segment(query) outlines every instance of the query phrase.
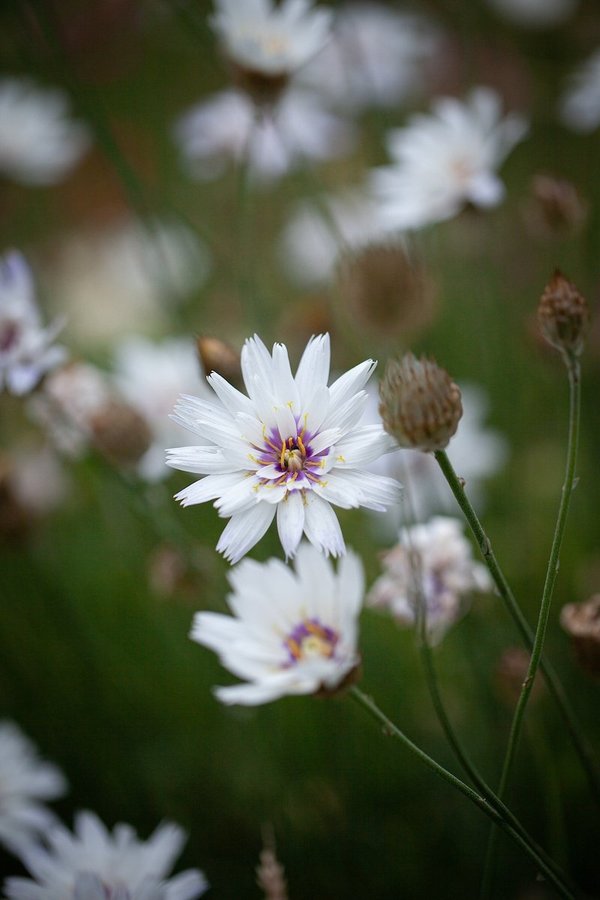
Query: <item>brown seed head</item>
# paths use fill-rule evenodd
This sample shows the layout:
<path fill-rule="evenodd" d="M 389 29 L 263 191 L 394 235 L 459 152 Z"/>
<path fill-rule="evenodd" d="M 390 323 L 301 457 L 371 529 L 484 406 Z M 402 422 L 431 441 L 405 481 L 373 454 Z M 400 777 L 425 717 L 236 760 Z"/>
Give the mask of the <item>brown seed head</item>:
<path fill-rule="evenodd" d="M 561 625 L 570 636 L 581 667 L 591 674 L 600 676 L 600 594 L 596 594 L 584 603 L 578 604 L 569 604 L 563 607 L 560 617 Z"/>
<path fill-rule="evenodd" d="M 579 355 L 582 351 L 590 320 L 589 308 L 587 302 L 574 285 L 557 269 L 541 296 L 538 308 L 538 321 L 543 335 L 550 344 L 564 353 L 571 355 Z"/>
<path fill-rule="evenodd" d="M 150 429 L 145 419 L 136 411 L 128 405 L 118 400 L 111 400 L 91 418 L 89 425 L 95 447 L 113 464 L 127 466 L 137 463 L 149 447 L 152 437 Z"/>
<path fill-rule="evenodd" d="M 410 259 L 400 242 L 381 242 L 368 245 L 343 257 L 338 268 L 338 286 L 345 305 L 361 326 L 369 329 L 381 336 L 393 339 L 397 333 L 412 334 L 429 325 L 434 315 L 434 293 L 432 284 L 421 267 Z"/>
<path fill-rule="evenodd" d="M 239 381 L 241 376 L 240 355 L 228 344 L 216 337 L 207 335 L 200 335 L 196 341 L 197 352 L 204 371 L 208 376 L 213 370 L 229 381 L 235 382 Z"/>
<path fill-rule="evenodd" d="M 533 219 L 532 224 L 536 226 L 538 231 L 551 235 L 563 235 L 570 232 L 576 232 L 583 224 L 586 218 L 588 210 L 587 205 L 572 182 L 546 174 L 539 173 L 534 176 L 531 186 L 533 202 L 531 210 Z"/>
<path fill-rule="evenodd" d="M 380 401 L 379 410 L 385 430 L 395 438 L 400 446 L 430 452 L 444 449 L 456 431 L 462 414 L 461 392 L 446 371 L 438 366 L 434 361 L 423 358 L 419 361 L 411 354 L 407 354 L 400 360 L 388 361 L 380 389 Z"/>

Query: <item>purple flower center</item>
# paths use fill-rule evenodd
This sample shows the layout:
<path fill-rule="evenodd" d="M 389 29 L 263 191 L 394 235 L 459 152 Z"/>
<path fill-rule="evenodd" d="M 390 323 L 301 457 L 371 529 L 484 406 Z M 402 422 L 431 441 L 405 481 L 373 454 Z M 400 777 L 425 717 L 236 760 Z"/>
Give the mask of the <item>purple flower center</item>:
<path fill-rule="evenodd" d="M 319 472 L 323 469 L 328 452 L 328 448 L 314 452 L 311 443 L 316 437 L 297 425 L 296 434 L 284 440 L 276 429 L 264 433 L 264 446 L 259 449 L 258 461 L 264 466 L 273 466 L 276 474 L 263 478 L 264 483 L 279 486 L 285 485 L 291 489 L 299 489 L 308 488 L 321 481 Z"/>
<path fill-rule="evenodd" d="M 303 660 L 318 657 L 330 658 L 334 656 L 336 646 L 340 636 L 332 629 L 322 624 L 318 618 L 310 618 L 304 620 L 294 627 L 284 642 L 289 658 L 286 667 L 294 665 Z"/>

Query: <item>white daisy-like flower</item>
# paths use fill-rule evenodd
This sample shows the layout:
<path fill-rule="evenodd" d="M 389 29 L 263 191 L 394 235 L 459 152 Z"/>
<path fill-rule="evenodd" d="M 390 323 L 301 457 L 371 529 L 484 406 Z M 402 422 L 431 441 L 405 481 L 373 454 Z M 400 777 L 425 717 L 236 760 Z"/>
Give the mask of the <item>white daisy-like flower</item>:
<path fill-rule="evenodd" d="M 518 24 L 532 29 L 552 27 L 561 23 L 573 14 L 580 0 L 487 0 L 488 4 L 500 13 Z"/>
<path fill-rule="evenodd" d="M 35 301 L 35 291 L 30 270 L 24 257 L 16 251 L 11 251 L 0 257 L 0 391 L 4 388 L 13 394 L 22 395 L 31 391 L 48 371 L 64 360 L 65 350 L 52 343 L 63 326 L 63 321 L 57 321 L 46 329 L 42 327 L 40 314 Z"/>
<path fill-rule="evenodd" d="M 128 337 L 118 344 L 115 350 L 115 379 L 121 394 L 135 410 L 141 414 L 147 422 L 153 436 L 152 444 L 139 462 L 138 469 L 140 475 L 150 481 L 156 481 L 167 476 L 169 471 L 165 464 L 164 451 L 165 445 L 177 441 L 180 432 L 169 416 L 180 394 L 198 390 L 206 399 L 213 396 L 204 379 L 200 360 L 193 342 L 185 338 L 171 338 L 158 343 L 142 337 Z"/>
<path fill-rule="evenodd" d="M 61 772 L 54 765 L 40 760 L 35 747 L 14 723 L 7 721 L 0 721 L 0 845 L 19 856 L 41 837 L 56 819 L 43 802 L 61 797 L 66 792 L 66 782 Z"/>
<path fill-rule="evenodd" d="M 512 113 L 502 120 L 500 96 L 490 88 L 473 89 L 465 103 L 450 97 L 439 98 L 434 102 L 432 115 L 413 115 L 405 127 L 391 132 L 388 137 L 388 149 L 394 164 L 374 170 L 371 176 L 372 189 L 379 202 L 382 227 L 395 230 L 415 229 L 454 217 L 467 202 L 482 208 L 497 206 L 503 198 L 505 189 L 496 171 L 509 152 L 525 135 L 528 125 L 523 117 Z"/>
<path fill-rule="evenodd" d="M 594 131 L 600 124 L 600 49 L 597 49 L 583 64 L 578 67 L 572 75 L 568 86 L 561 99 L 559 112 L 561 120 L 566 126 L 578 132 L 585 133 Z"/>
<path fill-rule="evenodd" d="M 134 829 L 124 824 L 118 824 L 111 835 L 94 813 L 83 812 L 76 815 L 74 834 L 60 824 L 49 830 L 45 837 L 47 849 L 41 846 L 31 849 L 23 855 L 23 861 L 34 880 L 17 877 L 7 879 L 4 888 L 8 900 L 194 900 L 202 895 L 208 887 L 205 877 L 199 870 L 190 869 L 170 879 L 165 878 L 187 839 L 180 826 L 170 823 L 161 824 L 147 841 L 140 841 Z"/>
<path fill-rule="evenodd" d="M 329 215 L 324 215 L 314 203 L 304 202 L 294 212 L 284 229 L 279 250 L 279 254 L 283 271 L 296 283 L 304 287 L 311 287 L 325 283 L 332 277 L 341 253 L 345 250 L 356 249 L 376 237 L 378 232 L 375 205 L 369 196 L 361 192 L 347 192 L 340 195 L 322 198 Z"/>
<path fill-rule="evenodd" d="M 214 689 L 218 699 L 227 704 L 258 705 L 288 695 L 312 694 L 321 691 L 332 692 L 348 680 L 361 661 L 357 649 L 358 617 L 363 603 L 364 577 L 361 560 L 350 551 L 340 562 L 337 570 L 314 548 L 304 543 L 299 547 L 295 562 L 295 572 L 278 560 L 272 559 L 263 564 L 247 559 L 229 573 L 229 578 L 233 591 L 227 598 L 234 617 L 208 612 L 196 613 L 190 637 L 215 651 L 223 666 L 248 683 Z"/>
<path fill-rule="evenodd" d="M 468 597 L 471 592 L 486 592 L 492 589 L 491 577 L 486 567 L 472 558 L 472 547 L 463 534 L 463 526 L 459 520 L 448 517 L 435 517 L 429 522 L 400 530 L 400 543 L 382 555 L 384 574 L 377 579 L 367 597 L 368 606 L 388 609 L 397 621 L 408 626 L 413 626 L 417 618 L 417 604 L 424 601 L 428 639 L 433 644 L 438 643 L 452 624 L 458 620 L 466 610 Z"/>
<path fill-rule="evenodd" d="M 49 185 L 60 181 L 79 160 L 88 146 L 89 140 L 86 128 L 69 117 L 69 105 L 66 97 L 60 90 L 40 88 L 27 78 L 4 78 L 0 82 L 0 171 L 14 180 L 27 185 Z"/>
<path fill-rule="evenodd" d="M 329 36 L 332 14 L 330 10 L 313 8 L 312 0 L 285 0 L 277 5 L 271 0 L 215 0 L 215 13 L 211 19 L 211 24 L 223 43 L 226 54 L 233 63 L 248 70 L 272 77 L 290 74 L 303 65 L 321 49 Z"/>
<path fill-rule="evenodd" d="M 251 174 L 256 181 L 271 181 L 304 164 L 324 161 L 342 156 L 351 150 L 355 140 L 354 128 L 347 122 L 324 107 L 318 96 L 305 90 L 291 89 L 272 107 L 257 111 L 251 99 L 242 92 L 231 90 L 222 92 L 189 110 L 175 123 L 174 136 L 188 173 L 199 180 L 210 180 L 218 177 L 231 165 L 246 159 Z"/>
<path fill-rule="evenodd" d="M 370 359 L 354 367 L 328 386 L 330 359 L 329 335 L 319 335 L 309 341 L 293 377 L 285 345 L 275 344 L 271 354 L 257 335 L 247 340 L 240 356 L 247 397 L 214 372 L 207 379 L 217 398 L 213 401 L 184 396 L 176 408 L 174 419 L 207 442 L 202 446 L 182 447 L 168 451 L 168 461 L 173 467 L 205 476 L 175 496 L 185 506 L 212 500 L 221 517 L 231 517 L 216 547 L 232 564 L 239 560 L 261 539 L 276 516 L 278 532 L 286 557 L 293 557 L 303 534 L 324 553 L 337 556 L 345 552 L 344 540 L 332 504 L 345 508 L 363 507 L 382 511 L 399 499 L 400 486 L 395 480 L 366 472 L 366 466 L 395 445 L 380 425 L 358 425 L 368 396 L 362 389 L 377 363 Z"/>
<path fill-rule="evenodd" d="M 337 13 L 331 39 L 313 61 L 298 74 L 299 83 L 309 85 L 337 106 L 357 113 L 371 106 L 382 107 L 397 106 L 422 87 L 424 63 L 433 55 L 437 42 L 435 29 L 423 17 L 398 11 L 376 3 L 352 3 L 341 7 Z"/>

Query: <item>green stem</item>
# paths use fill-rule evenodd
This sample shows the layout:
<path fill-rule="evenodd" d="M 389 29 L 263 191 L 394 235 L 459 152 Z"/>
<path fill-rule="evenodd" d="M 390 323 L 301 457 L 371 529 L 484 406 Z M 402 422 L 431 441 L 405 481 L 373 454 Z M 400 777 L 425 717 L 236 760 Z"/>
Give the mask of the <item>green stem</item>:
<path fill-rule="evenodd" d="M 349 690 L 352 695 L 384 729 L 384 733 L 397 739 L 429 768 L 466 797 L 515 841 L 536 864 L 553 886 L 560 897 L 574 899 L 574 895 L 559 876 L 548 866 L 535 849 L 486 799 L 438 763 L 415 744 L 390 720 L 370 697 L 355 686 Z"/>
<path fill-rule="evenodd" d="M 436 451 L 434 455 L 472 531 L 498 591 L 519 631 L 526 647 L 531 651 L 534 644 L 534 635 L 515 598 L 498 563 L 489 540 L 474 509 L 465 492 L 463 484 L 457 475 L 445 451 Z M 558 675 L 550 663 L 542 658 L 538 663 L 543 674 L 549 691 L 555 701 L 562 716 L 582 766 L 586 773 L 594 799 L 600 806 L 600 777 L 598 773 L 594 756 L 588 743 L 581 731 Z"/>
<path fill-rule="evenodd" d="M 527 674 L 522 686 L 512 722 L 498 790 L 499 797 L 504 798 L 511 775 L 520 740 L 525 712 L 541 659 L 546 634 L 553 591 L 558 573 L 560 551 L 565 530 L 571 497 L 575 482 L 575 472 L 578 444 L 580 412 L 580 368 L 577 358 L 566 356 L 570 393 L 568 444 L 565 476 L 551 550 L 544 584 L 537 625 Z M 488 850 L 482 883 L 482 897 L 489 897 L 495 857 L 496 844 L 495 829 L 492 828 L 488 844 Z"/>

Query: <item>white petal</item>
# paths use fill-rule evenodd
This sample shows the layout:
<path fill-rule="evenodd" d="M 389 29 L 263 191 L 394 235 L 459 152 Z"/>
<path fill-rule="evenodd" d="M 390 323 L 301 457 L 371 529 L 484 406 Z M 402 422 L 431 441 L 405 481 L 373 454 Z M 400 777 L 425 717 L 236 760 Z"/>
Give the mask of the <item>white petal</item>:
<path fill-rule="evenodd" d="M 186 446 L 175 448 L 167 449 L 167 465 L 180 470 L 197 474 L 210 474 L 230 472 L 232 468 L 231 462 L 224 457 L 222 449 L 215 446 Z"/>
<path fill-rule="evenodd" d="M 258 485 L 255 478 L 246 476 L 240 479 L 228 489 L 222 493 L 221 497 L 217 499 L 214 505 L 221 517 L 229 517 L 234 514 L 255 505 L 258 501 L 257 491 Z"/>
<path fill-rule="evenodd" d="M 396 444 L 393 438 L 385 432 L 379 424 L 361 426 L 357 428 L 336 445 L 335 452 L 335 467 L 359 467 L 374 461 L 388 451 L 395 449 Z"/>
<path fill-rule="evenodd" d="M 274 518 L 276 510 L 276 505 L 262 502 L 242 512 L 234 514 L 221 535 L 216 549 L 224 555 L 227 560 L 233 564 L 240 560 L 262 537 L 266 532 Z"/>
<path fill-rule="evenodd" d="M 275 393 L 282 405 L 286 405 L 291 404 L 293 409 L 297 415 L 300 411 L 299 393 L 291 371 L 287 349 L 283 344 L 276 343 L 273 348 L 273 384 Z"/>
<path fill-rule="evenodd" d="M 216 372 L 212 372 L 207 379 L 209 383 L 227 410 L 234 416 L 239 412 L 245 412 L 251 414 L 254 408 L 251 400 L 234 387 Z"/>
<path fill-rule="evenodd" d="M 363 388 L 377 364 L 374 360 L 366 360 L 348 371 L 338 378 L 330 387 L 331 405 L 337 407 Z"/>
<path fill-rule="evenodd" d="M 300 491 L 287 492 L 284 499 L 277 506 L 277 530 L 287 559 L 294 556 L 303 533 L 305 516 L 304 511 L 304 501 Z"/>
<path fill-rule="evenodd" d="M 305 533 L 310 542 L 321 550 L 327 555 L 338 556 L 345 552 L 345 546 L 338 520 L 330 504 L 316 495 L 314 491 L 306 494 L 305 521 Z"/>
<path fill-rule="evenodd" d="M 309 341 L 303 353 L 296 373 L 295 380 L 302 405 L 307 406 L 309 401 L 318 390 L 327 386 L 330 364 L 330 349 L 329 334 L 313 336 Z"/>
<path fill-rule="evenodd" d="M 238 473 L 225 473 L 219 474 L 208 475 L 202 479 L 191 484 L 175 495 L 175 499 L 179 501 L 184 507 L 213 500 L 219 497 L 230 488 L 239 483 L 242 476 Z"/>

